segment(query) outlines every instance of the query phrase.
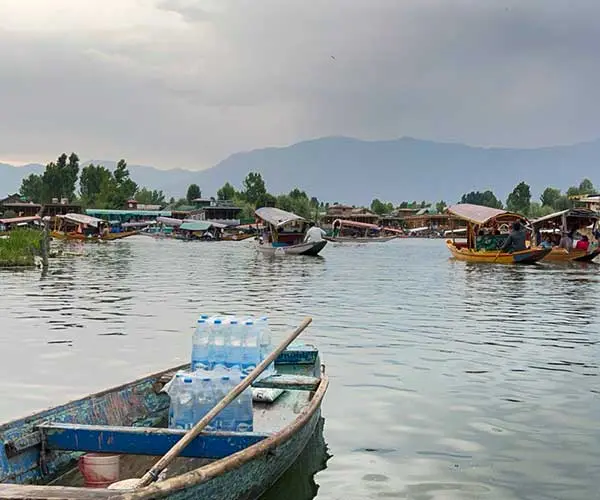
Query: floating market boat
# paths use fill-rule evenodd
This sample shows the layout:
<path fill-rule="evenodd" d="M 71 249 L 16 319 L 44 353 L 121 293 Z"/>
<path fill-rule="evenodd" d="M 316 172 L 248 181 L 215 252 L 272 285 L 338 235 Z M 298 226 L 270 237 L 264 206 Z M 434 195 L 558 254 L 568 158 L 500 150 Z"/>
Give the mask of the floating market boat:
<path fill-rule="evenodd" d="M 505 252 L 501 250 L 513 222 L 518 221 L 522 222 L 525 226 L 528 222 L 526 218 L 518 214 L 499 209 L 470 204 L 459 204 L 448 207 L 447 212 L 467 222 L 466 242 L 457 242 L 455 238 L 445 241 L 453 257 L 462 261 L 510 264 L 530 264 L 541 261 L 551 250 L 538 247 L 532 247 L 525 250 L 513 252 Z"/>
<path fill-rule="evenodd" d="M 400 230 L 392 228 L 385 228 L 372 224 L 341 219 L 336 219 L 333 223 L 333 235 L 326 238 L 330 241 L 338 243 L 372 243 L 379 242 L 381 243 L 390 241 L 405 233 Z"/>
<path fill-rule="evenodd" d="M 254 402 L 254 432 L 203 432 L 192 440 L 154 483 L 132 490 L 125 487 L 126 479 L 141 478 L 156 461 L 176 444 L 187 431 L 165 428 L 169 410 L 169 397 L 162 389 L 177 370 L 187 368 L 183 366 L 155 374 L 0 426 L 0 500 L 49 499 L 83 500 L 109 498 L 113 500 L 171 498 L 178 499 L 249 500 L 258 498 L 291 466 L 321 426 L 321 404 L 329 383 L 316 348 L 306 345 L 286 350 L 274 361 L 278 374 L 255 382 L 254 387 L 281 389 L 283 393 L 273 401 Z M 84 488 L 84 478 L 76 465 L 79 457 L 87 452 L 119 456 L 119 482 L 108 487 Z"/>
<path fill-rule="evenodd" d="M 307 222 L 304 218 L 293 213 L 276 208 L 270 207 L 264 207 L 256 210 L 255 215 L 265 224 L 266 228 L 265 232 L 259 237 L 256 245 L 258 250 L 263 253 L 271 255 L 285 254 L 296 255 L 306 255 L 315 256 L 326 246 L 327 240 L 314 241 L 304 242 L 307 229 Z"/>
<path fill-rule="evenodd" d="M 65 240 L 73 240 L 91 242 L 115 240 L 138 234 L 139 230 L 118 230 L 110 231 L 111 224 L 101 219 L 86 215 L 73 213 L 63 215 L 56 215 L 54 228 L 51 232 L 51 236 L 56 239 Z"/>
<path fill-rule="evenodd" d="M 537 244 L 541 244 L 544 239 L 549 238 L 553 249 L 544 257 L 544 261 L 561 262 L 592 262 L 600 253 L 600 247 L 591 248 L 573 248 L 568 250 L 557 245 L 562 235 L 574 233 L 578 231 L 588 238 L 593 240 L 597 230 L 600 214 L 587 208 L 572 208 L 544 216 L 532 221 L 534 240 Z"/>

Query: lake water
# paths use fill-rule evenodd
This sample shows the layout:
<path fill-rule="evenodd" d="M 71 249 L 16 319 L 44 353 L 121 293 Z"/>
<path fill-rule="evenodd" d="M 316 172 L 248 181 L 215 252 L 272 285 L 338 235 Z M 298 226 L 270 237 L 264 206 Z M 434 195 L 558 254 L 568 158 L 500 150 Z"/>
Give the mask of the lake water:
<path fill-rule="evenodd" d="M 324 404 L 324 437 L 330 457 L 325 468 L 299 487 L 303 464 L 286 476 L 268 497 L 294 500 L 355 499 L 404 498 L 419 500 L 498 499 L 600 499 L 600 387 L 598 362 L 600 355 L 600 275 L 597 265 L 542 265 L 527 267 L 469 264 L 450 260 L 443 241 L 410 239 L 360 246 L 327 246 L 321 258 L 293 257 L 271 259 L 256 254 L 251 242 L 193 243 L 157 240 L 138 236 L 108 244 L 69 246 L 84 255 L 53 260 L 49 273 L 41 277 L 39 271 L 0 271 L 0 422 L 188 361 L 193 324 L 199 313 L 269 314 L 276 341 L 309 314 L 315 320 L 302 339 L 319 345 L 332 382 Z M 324 445 L 313 444 L 312 465 L 324 463 Z"/>

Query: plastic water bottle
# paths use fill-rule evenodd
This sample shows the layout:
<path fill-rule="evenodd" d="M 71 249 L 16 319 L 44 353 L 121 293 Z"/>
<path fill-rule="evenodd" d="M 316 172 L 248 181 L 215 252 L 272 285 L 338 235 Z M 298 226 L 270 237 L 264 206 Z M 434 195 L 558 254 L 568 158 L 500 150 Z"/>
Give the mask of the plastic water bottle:
<path fill-rule="evenodd" d="M 213 351 L 211 361 L 213 361 L 215 366 L 217 365 L 226 366 L 226 347 L 224 333 L 224 328 L 223 321 L 219 318 L 215 318 L 212 323 L 213 343 Z"/>
<path fill-rule="evenodd" d="M 169 395 L 170 401 L 168 419 L 168 428 L 176 428 L 176 421 L 178 417 L 179 411 L 179 395 L 181 388 L 181 382 L 182 374 L 177 372 L 169 387 L 166 393 Z"/>
<path fill-rule="evenodd" d="M 252 392 L 251 388 L 247 388 L 232 404 L 234 408 L 234 429 L 239 432 L 252 432 L 253 428 L 253 417 L 252 396 Z M 246 377 L 242 374 L 238 374 L 238 381 L 242 380 Z"/>
<path fill-rule="evenodd" d="M 259 345 L 258 332 L 254 323 L 251 319 L 244 322 L 243 337 L 243 354 L 242 369 L 245 374 L 249 373 L 256 367 L 259 362 Z"/>
<path fill-rule="evenodd" d="M 205 319 L 201 318 L 197 320 L 197 326 L 193 336 L 192 356 L 191 363 L 191 370 L 194 371 L 202 368 L 206 369 L 210 368 L 208 353 L 208 341 L 209 337 L 208 333 L 208 325 Z"/>
<path fill-rule="evenodd" d="M 230 404 L 219 413 L 215 419 L 215 427 L 221 431 L 229 431 L 233 430 L 233 422 L 234 418 L 232 405 Z M 231 379 L 229 374 L 224 374 L 215 380 L 214 391 L 214 395 L 215 401 L 219 401 L 223 399 L 227 393 L 231 390 L 232 386 Z"/>
<path fill-rule="evenodd" d="M 227 366 L 231 368 L 237 368 L 241 370 L 242 362 L 242 326 L 236 318 L 232 318 L 229 323 L 229 344 Z"/>
<path fill-rule="evenodd" d="M 213 407 L 217 401 L 215 401 L 213 387 L 213 377 L 210 375 L 214 372 L 209 371 L 199 372 L 196 383 L 194 417 L 195 422 L 197 422 L 205 416 Z M 205 428 L 206 431 L 214 430 L 214 419 Z"/>
<path fill-rule="evenodd" d="M 182 377 L 182 384 L 178 393 L 178 406 L 177 411 L 174 416 L 175 422 L 175 428 L 182 429 L 190 429 L 194 424 L 194 408 L 195 404 L 194 399 L 194 379 L 188 375 Z"/>
<path fill-rule="evenodd" d="M 257 322 L 257 326 L 260 350 L 259 357 L 260 363 L 267 357 L 268 357 L 272 350 L 272 338 L 267 316 L 262 316 Z M 274 362 L 272 362 L 263 373 L 261 378 L 272 375 L 276 373 Z"/>

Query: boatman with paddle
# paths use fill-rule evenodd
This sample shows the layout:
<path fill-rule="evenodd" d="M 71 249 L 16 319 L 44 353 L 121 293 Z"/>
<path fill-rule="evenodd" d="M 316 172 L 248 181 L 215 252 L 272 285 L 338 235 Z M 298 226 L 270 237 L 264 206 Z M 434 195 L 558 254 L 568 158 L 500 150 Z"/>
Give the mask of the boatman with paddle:
<path fill-rule="evenodd" d="M 522 228 L 520 221 L 515 221 L 512 225 L 512 229 L 500 250 L 510 253 L 526 250 L 526 232 Z"/>
<path fill-rule="evenodd" d="M 305 243 L 322 241 L 324 236 L 326 235 L 326 232 L 322 229 L 316 226 L 314 222 L 310 221 L 309 224 L 310 229 L 306 233 L 304 241 Z"/>

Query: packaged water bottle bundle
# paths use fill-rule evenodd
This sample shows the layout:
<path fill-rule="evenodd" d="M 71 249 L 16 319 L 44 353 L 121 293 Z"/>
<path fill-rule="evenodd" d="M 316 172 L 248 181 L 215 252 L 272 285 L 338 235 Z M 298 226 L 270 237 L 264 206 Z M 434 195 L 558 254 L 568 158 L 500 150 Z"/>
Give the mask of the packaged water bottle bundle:
<path fill-rule="evenodd" d="M 178 372 L 172 380 L 167 391 L 171 399 L 169 415 L 169 428 L 189 429 L 209 411 L 271 352 L 271 336 L 267 317 L 239 319 L 235 317 L 202 315 L 198 320 L 193 340 L 190 372 Z M 242 395 L 224 409 L 208 426 L 207 430 L 248 432 L 253 430 L 252 401 L 252 389 L 248 388 Z M 272 375 L 276 372 L 272 363 L 263 373 L 260 378 Z"/>

